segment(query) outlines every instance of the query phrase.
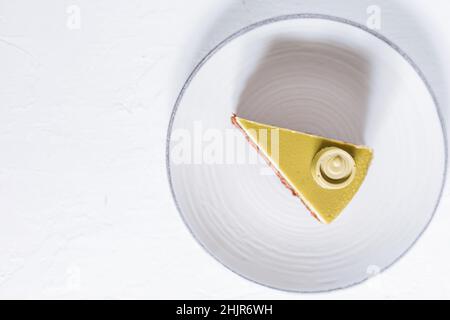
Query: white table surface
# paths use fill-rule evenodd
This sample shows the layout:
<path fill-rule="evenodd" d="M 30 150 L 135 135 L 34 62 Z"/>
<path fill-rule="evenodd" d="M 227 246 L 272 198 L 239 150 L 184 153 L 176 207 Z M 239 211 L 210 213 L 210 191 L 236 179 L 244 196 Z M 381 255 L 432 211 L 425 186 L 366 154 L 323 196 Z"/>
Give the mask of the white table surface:
<path fill-rule="evenodd" d="M 165 135 L 172 107 L 183 82 L 200 58 L 225 37 L 244 26 L 262 19 L 288 13 L 311 12 L 335 15 L 366 23 L 368 5 L 377 4 L 382 10 L 382 24 L 380 32 L 398 44 L 422 68 L 437 94 L 444 118 L 449 119 L 448 99 L 450 67 L 446 62 L 450 53 L 450 4 L 447 0 L 313 1 L 291 0 L 278 1 L 258 0 L 212 0 L 49 1 L 0 1 L 0 298 L 98 298 L 261 299 L 428 298 L 450 298 L 450 192 L 447 188 L 432 223 L 411 251 L 390 269 L 360 285 L 339 291 L 317 294 L 298 294 L 281 292 L 252 283 L 231 272 L 214 260 L 197 244 L 183 224 L 171 198 L 165 169 Z M 80 20 L 71 20 L 78 9 Z"/>

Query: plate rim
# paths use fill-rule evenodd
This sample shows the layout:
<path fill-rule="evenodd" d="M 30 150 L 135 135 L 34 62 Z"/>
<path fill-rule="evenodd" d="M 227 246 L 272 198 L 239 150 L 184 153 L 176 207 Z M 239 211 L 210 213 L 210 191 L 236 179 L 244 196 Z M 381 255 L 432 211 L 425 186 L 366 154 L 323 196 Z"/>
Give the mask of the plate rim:
<path fill-rule="evenodd" d="M 411 66 L 421 79 L 432 99 L 439 120 L 444 146 L 444 169 L 441 186 L 438 197 L 430 217 L 426 224 L 411 245 L 389 264 L 380 270 L 379 275 L 387 270 L 405 256 L 414 246 L 428 228 L 438 209 L 446 186 L 448 167 L 448 140 L 445 121 L 441 111 L 440 104 L 435 93 L 425 75 L 411 57 L 392 41 L 380 33 L 352 20 L 336 16 L 316 13 L 298 13 L 292 14 L 281 15 L 259 21 L 246 26 L 233 33 L 220 42 L 215 46 L 198 62 L 185 81 L 179 93 L 172 109 L 170 118 L 167 129 L 166 140 L 166 153 L 165 157 L 166 167 L 166 172 L 172 198 L 176 207 L 178 214 L 191 235 L 204 251 L 221 265 L 241 278 L 264 287 L 284 292 L 297 293 L 320 293 L 331 292 L 349 288 L 360 284 L 368 280 L 370 276 L 346 285 L 328 289 L 311 290 L 293 289 L 288 289 L 269 285 L 250 278 L 231 268 L 224 263 L 200 241 L 189 225 L 178 202 L 175 192 L 172 180 L 170 153 L 170 144 L 172 131 L 178 108 L 189 85 L 206 62 L 225 46 L 234 40 L 257 28 L 279 22 L 293 20 L 303 20 L 307 19 L 331 21 L 340 23 L 355 27 L 368 33 L 385 43 L 399 54 Z"/>

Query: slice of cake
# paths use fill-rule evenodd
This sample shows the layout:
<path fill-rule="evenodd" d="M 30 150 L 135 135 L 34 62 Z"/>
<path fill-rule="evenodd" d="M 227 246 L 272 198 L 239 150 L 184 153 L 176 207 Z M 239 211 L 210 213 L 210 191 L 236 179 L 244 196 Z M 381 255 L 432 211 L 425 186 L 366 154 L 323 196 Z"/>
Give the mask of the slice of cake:
<path fill-rule="evenodd" d="M 327 224 L 336 219 L 358 191 L 366 176 L 373 156 L 372 150 L 364 146 L 359 146 L 313 135 L 267 125 L 243 119 L 233 115 L 232 123 L 243 132 L 247 139 L 269 163 L 285 186 L 301 199 L 313 216 L 320 221 Z"/>

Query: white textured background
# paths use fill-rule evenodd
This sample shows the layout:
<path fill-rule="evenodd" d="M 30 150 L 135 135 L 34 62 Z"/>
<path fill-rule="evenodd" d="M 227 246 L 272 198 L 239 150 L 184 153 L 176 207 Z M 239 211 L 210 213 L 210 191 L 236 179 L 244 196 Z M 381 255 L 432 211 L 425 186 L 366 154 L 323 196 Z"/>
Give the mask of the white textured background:
<path fill-rule="evenodd" d="M 0 0 L 0 298 L 264 298 L 268 299 L 353 298 L 450 298 L 450 191 L 446 189 L 442 202 L 430 226 L 412 250 L 389 270 L 363 284 L 341 291 L 310 295 L 286 293 L 266 288 L 243 279 L 226 269 L 207 254 L 193 239 L 179 217 L 170 195 L 165 168 L 165 136 L 172 106 L 183 83 L 192 68 L 214 45 L 239 28 L 262 19 L 282 14 L 309 12 L 337 15 L 362 23 L 367 21 L 366 8 L 374 3 L 382 8 L 382 33 L 395 42 L 415 60 L 423 70 L 437 93 L 444 117 L 449 119 L 450 37 L 450 3 L 446 0 L 382 0 L 376 1 L 354 0 L 285 0 L 281 1 L 255 0 L 206 0 L 50 1 Z M 73 26 L 71 4 L 80 9 L 80 29 Z"/>

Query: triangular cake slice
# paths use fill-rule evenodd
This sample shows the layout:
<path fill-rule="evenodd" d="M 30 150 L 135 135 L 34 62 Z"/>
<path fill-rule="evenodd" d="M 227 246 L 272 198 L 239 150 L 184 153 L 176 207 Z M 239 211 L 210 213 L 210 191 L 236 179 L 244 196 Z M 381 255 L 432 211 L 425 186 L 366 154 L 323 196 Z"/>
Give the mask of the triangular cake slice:
<path fill-rule="evenodd" d="M 374 153 L 370 148 L 325 138 L 318 136 L 272 126 L 243 119 L 233 115 L 232 123 L 242 131 L 248 140 L 268 162 L 275 171 L 285 186 L 301 199 L 313 216 L 321 222 L 327 224 L 336 219 L 358 191 L 366 176 Z"/>

